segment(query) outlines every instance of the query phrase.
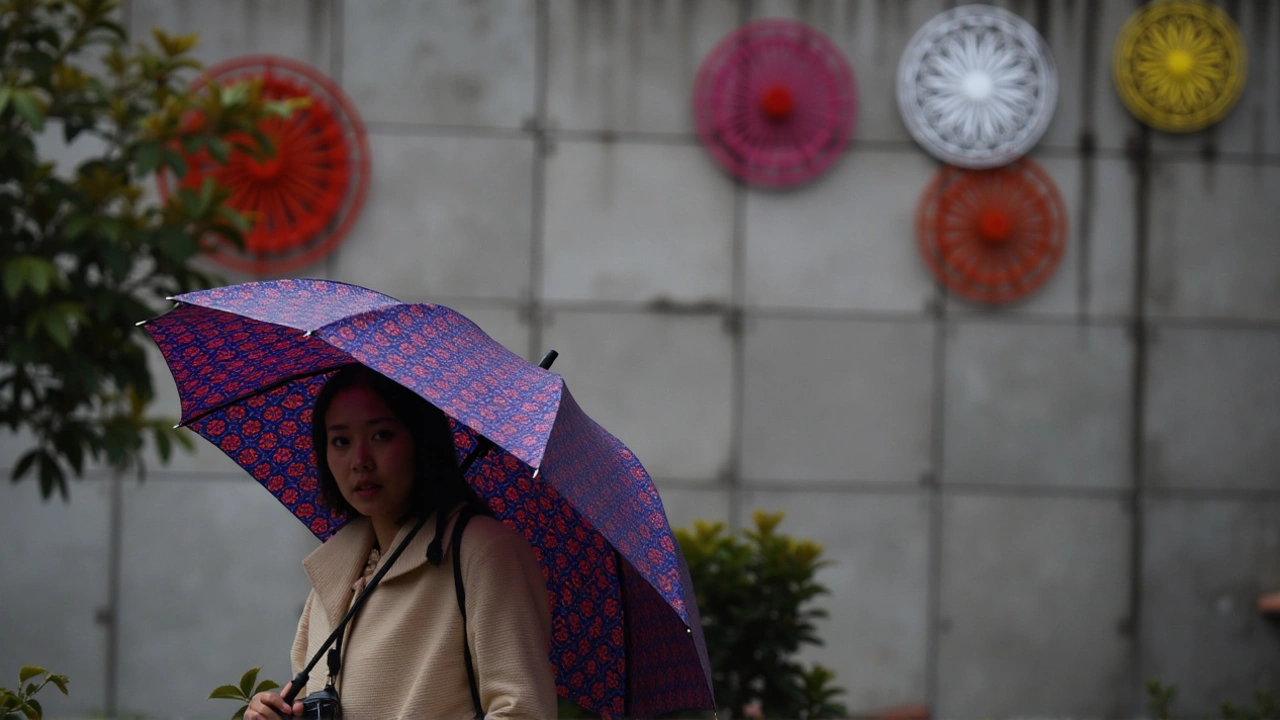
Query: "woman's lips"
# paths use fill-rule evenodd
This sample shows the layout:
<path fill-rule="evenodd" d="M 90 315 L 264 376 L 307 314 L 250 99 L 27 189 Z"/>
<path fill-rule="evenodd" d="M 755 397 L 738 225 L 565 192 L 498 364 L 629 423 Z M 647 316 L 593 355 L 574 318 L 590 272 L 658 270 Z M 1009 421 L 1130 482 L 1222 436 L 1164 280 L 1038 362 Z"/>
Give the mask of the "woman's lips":
<path fill-rule="evenodd" d="M 381 489 L 381 486 L 373 483 L 361 483 L 354 488 L 354 492 L 359 498 L 366 499 L 372 497 L 378 493 Z"/>

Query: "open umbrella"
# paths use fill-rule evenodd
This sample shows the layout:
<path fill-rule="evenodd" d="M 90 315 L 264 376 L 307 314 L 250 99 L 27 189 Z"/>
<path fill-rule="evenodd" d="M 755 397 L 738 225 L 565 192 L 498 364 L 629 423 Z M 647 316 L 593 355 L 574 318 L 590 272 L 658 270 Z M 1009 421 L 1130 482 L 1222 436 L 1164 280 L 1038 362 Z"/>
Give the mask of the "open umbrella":
<path fill-rule="evenodd" d="M 505 349 L 459 313 L 440 305 L 404 302 L 361 287 L 322 280 L 302 279 L 247 283 L 177 296 L 177 308 L 145 324 L 172 372 L 181 399 L 183 423 L 223 450 L 324 541 L 347 520 L 329 510 L 321 500 L 309 429 L 313 399 L 333 371 L 353 363 L 364 364 L 416 392 L 450 416 L 460 459 L 486 437 L 497 447 L 471 467 L 467 479 L 497 518 L 525 535 L 546 577 L 553 619 L 551 656 L 559 694 L 602 716 L 652 716 L 679 709 L 713 707 L 711 674 L 688 570 L 649 475 L 631 451 L 582 412 L 560 376 L 533 365 Z"/>

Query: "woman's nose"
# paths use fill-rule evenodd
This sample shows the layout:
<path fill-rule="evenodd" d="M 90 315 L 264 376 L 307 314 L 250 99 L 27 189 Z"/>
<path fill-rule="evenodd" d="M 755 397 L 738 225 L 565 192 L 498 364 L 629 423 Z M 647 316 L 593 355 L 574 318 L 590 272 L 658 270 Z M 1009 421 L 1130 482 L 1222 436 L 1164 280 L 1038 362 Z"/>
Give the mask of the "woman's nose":
<path fill-rule="evenodd" d="M 372 467 L 372 456 L 368 444 L 363 442 L 357 442 L 353 448 L 352 461 L 352 465 L 353 469 L 365 470 Z"/>

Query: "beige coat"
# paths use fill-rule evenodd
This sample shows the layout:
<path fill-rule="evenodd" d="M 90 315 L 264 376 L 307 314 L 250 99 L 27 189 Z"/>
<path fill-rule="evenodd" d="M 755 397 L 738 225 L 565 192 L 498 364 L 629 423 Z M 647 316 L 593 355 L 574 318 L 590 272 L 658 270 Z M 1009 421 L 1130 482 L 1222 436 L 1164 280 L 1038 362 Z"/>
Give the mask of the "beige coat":
<path fill-rule="evenodd" d="M 463 625 L 455 594 L 449 534 L 445 534 L 444 562 L 439 568 L 426 564 L 425 553 L 435 531 L 434 519 L 427 522 L 375 589 L 353 621 L 343 646 L 343 671 L 338 687 L 346 720 L 474 718 L 474 711 L 464 662 Z M 550 659 L 550 614 L 544 578 L 524 538 L 493 518 L 477 516 L 465 527 L 461 559 L 467 611 L 467 631 L 482 703 L 488 718 L 553 718 L 556 714 L 556 694 Z M 291 657 L 295 675 L 310 660 L 350 606 L 354 586 L 375 543 L 371 522 L 363 517 L 350 522 L 302 562 L 313 586 L 300 619 Z M 308 689 L 323 688 L 328 668 L 323 658 L 311 672 Z M 397 547 L 413 524 L 404 525 L 391 548 Z"/>

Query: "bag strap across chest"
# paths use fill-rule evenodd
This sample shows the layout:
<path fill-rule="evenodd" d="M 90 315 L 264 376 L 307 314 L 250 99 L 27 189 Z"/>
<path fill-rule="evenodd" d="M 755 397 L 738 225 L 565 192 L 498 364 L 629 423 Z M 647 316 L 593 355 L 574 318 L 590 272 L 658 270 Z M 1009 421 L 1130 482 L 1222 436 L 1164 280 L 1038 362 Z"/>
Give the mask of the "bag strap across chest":
<path fill-rule="evenodd" d="M 467 634 L 467 618 L 461 560 L 461 542 L 466 525 L 478 512 L 468 505 L 460 511 L 454 526 L 450 542 L 454 580 L 458 606 L 463 622 L 464 659 L 476 718 L 483 718 L 485 714 L 482 706 Z"/>

